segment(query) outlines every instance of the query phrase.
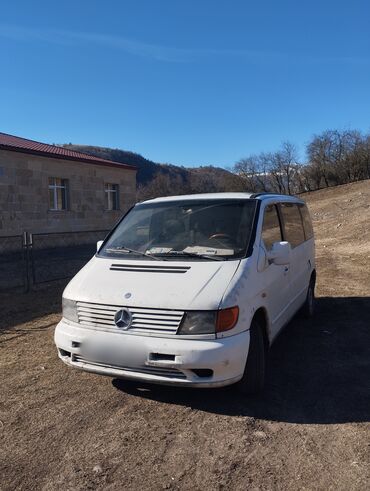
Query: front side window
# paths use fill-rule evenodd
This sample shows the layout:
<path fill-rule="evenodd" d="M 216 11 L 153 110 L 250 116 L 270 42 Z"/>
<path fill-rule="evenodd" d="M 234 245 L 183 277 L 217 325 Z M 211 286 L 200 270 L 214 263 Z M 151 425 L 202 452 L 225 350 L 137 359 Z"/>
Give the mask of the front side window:
<path fill-rule="evenodd" d="M 301 215 L 297 204 L 293 203 L 281 203 L 281 210 L 283 219 L 284 227 L 284 236 L 285 240 L 289 242 L 293 248 L 299 245 L 305 241 L 305 237 L 304 232 Z"/>
<path fill-rule="evenodd" d="M 67 199 L 68 195 L 68 180 L 54 177 L 49 177 L 49 210 L 55 211 L 66 210 L 68 205 Z"/>
<path fill-rule="evenodd" d="M 313 228 L 311 218 L 308 209 L 306 205 L 299 205 L 299 209 L 301 213 L 304 229 L 306 241 L 312 238 L 314 234 L 313 232 Z"/>
<path fill-rule="evenodd" d="M 105 209 L 108 210 L 118 210 L 119 208 L 119 188 L 118 184 L 105 183 Z"/>
<path fill-rule="evenodd" d="M 282 241 L 280 224 L 277 209 L 275 205 L 268 205 L 265 209 L 264 214 L 262 230 L 262 238 L 267 251 L 271 250 L 274 243 Z"/>
<path fill-rule="evenodd" d="M 98 254 L 103 256 L 114 257 L 121 255 L 141 258 L 149 255 L 164 258 L 181 260 L 189 258 L 226 259 L 237 258 L 245 256 L 249 243 L 253 226 L 256 206 L 256 200 L 226 200 L 180 200 L 171 202 L 145 203 L 137 205 L 125 216 Z"/>

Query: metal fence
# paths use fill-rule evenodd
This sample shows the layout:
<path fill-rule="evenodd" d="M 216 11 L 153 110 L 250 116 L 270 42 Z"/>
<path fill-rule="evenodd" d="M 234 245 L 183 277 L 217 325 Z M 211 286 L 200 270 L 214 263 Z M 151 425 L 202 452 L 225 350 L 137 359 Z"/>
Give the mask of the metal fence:
<path fill-rule="evenodd" d="M 27 291 L 34 285 L 72 277 L 83 267 L 96 252 L 96 242 L 103 239 L 109 231 L 104 230 L 46 233 L 39 233 L 33 234 L 25 232 L 21 235 L 0 237 L 0 291 L 20 287 Z"/>
<path fill-rule="evenodd" d="M 63 279 L 71 277 L 81 269 L 96 252 L 96 242 L 103 239 L 107 235 L 108 231 L 103 231 L 98 231 L 73 232 L 61 233 L 39 233 L 30 235 L 32 279 L 33 284 L 43 283 L 59 279 Z"/>
<path fill-rule="evenodd" d="M 26 242 L 27 238 L 25 234 L 20 235 L 8 236 L 0 236 L 0 290 L 4 289 L 21 287 L 26 288 L 27 282 L 27 253 Z"/>

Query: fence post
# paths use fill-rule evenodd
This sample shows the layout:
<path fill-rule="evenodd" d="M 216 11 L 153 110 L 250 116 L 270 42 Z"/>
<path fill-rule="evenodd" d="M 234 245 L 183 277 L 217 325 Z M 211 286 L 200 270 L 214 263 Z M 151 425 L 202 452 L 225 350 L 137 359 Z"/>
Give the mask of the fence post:
<path fill-rule="evenodd" d="M 36 283 L 36 276 L 34 260 L 33 251 L 33 234 L 31 233 L 29 233 L 29 243 L 28 241 L 29 247 L 29 254 L 31 270 L 32 278 L 32 284 L 35 285 Z"/>
<path fill-rule="evenodd" d="M 28 293 L 30 289 L 29 265 L 29 261 L 28 244 L 27 232 L 25 230 L 22 234 L 22 246 L 23 252 L 24 274 L 24 289 L 25 293 Z"/>

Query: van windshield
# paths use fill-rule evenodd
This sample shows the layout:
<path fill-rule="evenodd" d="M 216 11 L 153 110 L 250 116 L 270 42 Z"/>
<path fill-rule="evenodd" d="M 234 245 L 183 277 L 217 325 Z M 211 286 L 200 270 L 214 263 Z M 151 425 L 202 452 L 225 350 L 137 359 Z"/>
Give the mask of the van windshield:
<path fill-rule="evenodd" d="M 217 260 L 235 259 L 245 256 L 249 243 L 254 220 L 256 205 L 256 200 L 241 200 L 223 199 L 201 200 L 178 200 L 170 202 L 146 203 L 138 204 L 126 215 L 113 232 L 99 252 L 98 256 L 109 257 L 129 257 L 137 259 L 167 259 L 186 260 L 190 259 Z"/>

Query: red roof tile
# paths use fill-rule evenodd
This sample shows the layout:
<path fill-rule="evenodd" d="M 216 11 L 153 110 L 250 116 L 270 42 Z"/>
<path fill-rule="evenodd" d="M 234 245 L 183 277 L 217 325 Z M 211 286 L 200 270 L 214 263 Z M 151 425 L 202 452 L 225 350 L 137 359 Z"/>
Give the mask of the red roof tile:
<path fill-rule="evenodd" d="M 98 165 L 119 167 L 135 171 L 137 167 L 104 159 L 83 153 L 74 151 L 66 148 L 47 144 L 7 134 L 0 132 L 0 149 L 15 151 L 48 157 L 70 160 Z"/>

